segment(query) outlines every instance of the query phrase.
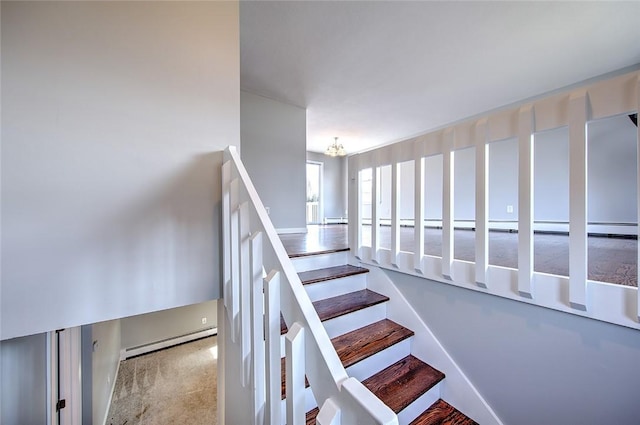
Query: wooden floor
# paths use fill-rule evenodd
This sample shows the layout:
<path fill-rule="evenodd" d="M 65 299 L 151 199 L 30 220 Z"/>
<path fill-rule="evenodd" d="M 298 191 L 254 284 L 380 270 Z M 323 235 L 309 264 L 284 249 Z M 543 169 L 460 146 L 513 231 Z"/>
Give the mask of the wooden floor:
<path fill-rule="evenodd" d="M 280 238 L 289 256 L 293 258 L 315 253 L 330 252 L 334 252 L 348 249 L 347 225 L 337 225 L 313 225 L 307 226 L 307 233 L 289 234 L 281 234 Z"/>
<path fill-rule="evenodd" d="M 597 281 L 632 286 L 637 286 L 637 240 L 633 239 L 600 237 L 588 237 L 588 267 L 589 279 Z M 313 252 L 329 252 L 346 249 L 348 245 L 348 231 L 346 225 L 309 225 L 307 234 L 291 234 L 281 235 L 281 239 L 288 253 L 293 257 Z M 568 277 L 569 269 L 569 239 L 567 235 L 549 234 L 534 234 L 534 271 Z M 489 264 L 511 268 L 517 268 L 517 233 L 501 232 L 489 232 Z M 474 261 L 475 253 L 475 232 L 471 230 L 454 230 L 454 258 L 466 261 Z M 441 256 L 442 248 L 442 229 L 425 228 L 425 255 Z M 401 251 L 413 252 L 413 227 L 402 227 L 400 238 Z M 380 232 L 380 247 L 390 248 L 390 228 L 383 226 Z M 363 243 L 367 243 L 370 238 L 364 226 Z"/>

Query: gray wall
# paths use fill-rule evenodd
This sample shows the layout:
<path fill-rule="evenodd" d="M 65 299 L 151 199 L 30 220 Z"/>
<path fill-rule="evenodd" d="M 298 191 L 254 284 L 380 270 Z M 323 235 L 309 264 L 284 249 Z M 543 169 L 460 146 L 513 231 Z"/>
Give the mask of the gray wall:
<path fill-rule="evenodd" d="M 222 149 L 229 144 L 239 145 L 239 50 L 238 3 L 226 2 L 2 2 L 2 188 L 2 272 L 1 339 L 59 328 L 85 324 L 206 301 L 219 297 L 219 245 L 218 230 L 220 197 L 219 170 Z"/>
<path fill-rule="evenodd" d="M 637 129 L 627 115 L 614 117 L 590 122 L 588 126 L 588 163 L 589 169 L 588 180 L 589 184 L 588 199 L 588 220 L 595 222 L 637 222 L 637 171 L 636 167 L 637 153 Z"/>
<path fill-rule="evenodd" d="M 347 172 L 347 161 L 346 157 L 330 157 L 321 153 L 311 152 L 306 152 L 306 160 L 323 163 L 323 179 L 322 183 L 323 197 L 323 212 L 322 217 L 334 218 L 347 216 L 347 208 L 346 183 L 348 175 Z"/>
<path fill-rule="evenodd" d="M 140 315 L 121 319 L 122 327 L 121 347 L 124 349 L 131 348 L 185 335 L 203 330 L 217 327 L 217 299 L 208 302 Z M 202 318 L 207 318 L 207 323 L 202 325 Z"/>
<path fill-rule="evenodd" d="M 562 127 L 548 131 L 535 134 L 534 142 L 534 220 L 569 222 L 569 136 L 568 127 Z M 595 184 L 592 180 L 589 184 Z"/>
<path fill-rule="evenodd" d="M 241 158 L 265 206 L 270 208 L 270 217 L 276 229 L 304 229 L 306 225 L 305 207 L 306 201 L 306 109 L 273 100 L 254 94 L 241 91 L 241 135 L 242 143 Z"/>
<path fill-rule="evenodd" d="M 640 333 L 635 330 L 476 292 L 399 273 L 387 271 L 400 290 L 505 424 L 524 425 L 557 424 L 566 423 L 587 425 L 614 424 L 618 425 L 637 424 L 640 416 L 640 403 L 636 402 L 640 386 Z"/>
<path fill-rule="evenodd" d="M 440 154 L 424 158 L 425 176 L 425 184 L 424 207 L 425 219 L 442 220 L 443 169 L 443 155 Z"/>
<path fill-rule="evenodd" d="M 475 163 L 476 147 L 457 150 L 454 154 L 454 220 L 475 220 Z"/>
<path fill-rule="evenodd" d="M 47 402 L 46 357 L 46 334 L 37 334 L 18 338 L 0 341 L 0 422 L 4 425 L 45 425 L 47 415 L 46 406 Z"/>

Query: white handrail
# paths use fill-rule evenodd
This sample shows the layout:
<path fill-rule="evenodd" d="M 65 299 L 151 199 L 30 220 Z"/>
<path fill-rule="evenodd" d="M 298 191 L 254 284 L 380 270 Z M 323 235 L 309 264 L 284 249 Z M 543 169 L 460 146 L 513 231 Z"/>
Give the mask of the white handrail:
<path fill-rule="evenodd" d="M 246 415 L 247 406 L 251 406 L 251 422 L 255 424 L 281 424 L 285 416 L 280 401 L 280 311 L 290 328 L 290 356 L 302 352 L 305 358 L 291 358 L 286 363 L 289 368 L 302 368 L 287 371 L 289 377 L 306 376 L 317 404 L 336 406 L 342 421 L 333 423 L 397 424 L 397 416 L 364 386 L 348 376 L 294 268 L 242 163 L 235 147 L 231 146 L 225 150 L 222 171 L 223 244 L 224 314 L 219 315 L 229 326 L 218 325 L 224 334 L 222 343 L 234 346 L 224 348 L 225 366 L 240 373 L 226 370 L 225 379 L 236 381 L 221 383 L 234 394 L 226 394 L 225 399 L 230 406 L 222 406 L 227 421 L 234 422 L 234 415 Z M 304 398 L 298 394 L 305 389 L 298 386 L 286 390 L 295 395 L 286 399 L 290 425 L 296 424 L 305 419 L 299 412 L 305 412 Z M 260 337 L 262 329 L 257 330 L 258 316 L 263 314 L 264 305 L 264 334 Z"/>

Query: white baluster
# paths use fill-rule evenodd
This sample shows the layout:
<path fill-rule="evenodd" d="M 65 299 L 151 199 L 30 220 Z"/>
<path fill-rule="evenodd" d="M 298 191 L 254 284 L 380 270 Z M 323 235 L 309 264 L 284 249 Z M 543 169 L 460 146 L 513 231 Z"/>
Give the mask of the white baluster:
<path fill-rule="evenodd" d="M 533 140 L 535 128 L 533 109 L 532 105 L 524 105 L 519 111 L 518 150 L 519 165 L 518 192 L 519 196 L 518 215 L 518 291 L 521 296 L 528 298 L 533 298 L 533 273 L 534 269 L 533 254 L 533 160 Z"/>
<path fill-rule="evenodd" d="M 230 215 L 230 192 L 231 170 L 232 165 L 230 159 L 222 165 L 222 217 L 223 227 L 222 231 L 223 257 L 223 297 L 224 307 L 227 311 L 230 307 L 229 301 L 230 299 L 230 293 L 229 295 L 231 280 L 231 247 L 230 232 L 231 228 Z"/>
<path fill-rule="evenodd" d="M 251 299 L 251 308 L 252 370 L 253 404 L 255 425 L 261 425 L 265 424 L 265 384 L 266 380 L 265 371 L 265 363 L 264 306 L 264 292 L 262 244 L 263 238 L 261 232 L 257 232 L 252 235 L 250 242 L 251 246 L 251 278 L 252 282 Z"/>
<path fill-rule="evenodd" d="M 281 407 L 281 357 L 280 334 L 280 273 L 274 270 L 268 274 L 265 283 L 265 306 L 266 310 L 265 319 L 266 372 L 266 415 L 267 423 L 277 425 L 282 424 Z"/>
<path fill-rule="evenodd" d="M 342 423 L 341 418 L 341 410 L 331 399 L 327 399 L 319 410 L 318 416 L 317 414 L 316 419 L 316 425 L 339 425 Z"/>
<path fill-rule="evenodd" d="M 239 217 L 238 236 L 240 247 L 240 313 L 239 311 L 240 325 L 239 329 L 240 333 L 241 352 L 243 368 L 242 369 L 242 380 L 243 386 L 249 385 L 251 364 L 251 305 L 250 301 L 251 289 L 251 283 L 250 240 L 249 206 L 248 202 L 243 202 L 238 207 Z"/>
<path fill-rule="evenodd" d="M 586 130 L 588 102 L 586 91 L 581 91 L 571 94 L 569 102 L 569 159 L 570 181 L 570 231 L 569 240 L 570 244 L 569 255 L 570 260 L 569 279 L 570 285 L 569 298 L 570 306 L 576 309 L 586 311 L 588 302 L 586 288 L 588 256 L 587 251 L 587 136 Z"/>
<path fill-rule="evenodd" d="M 372 217 L 371 220 L 371 260 L 376 263 L 379 263 L 379 256 L 378 258 L 380 239 L 380 210 L 379 206 L 380 202 L 378 194 L 381 181 L 381 172 L 380 167 L 374 166 L 372 169 L 372 178 L 371 197 L 372 201 L 371 212 Z"/>
<path fill-rule="evenodd" d="M 442 249 L 442 273 L 444 278 L 452 280 L 452 266 L 454 254 L 454 164 L 455 152 L 452 151 L 453 147 L 453 130 L 446 130 L 444 134 L 443 175 L 443 204 Z"/>
<path fill-rule="evenodd" d="M 286 365 L 286 416 L 288 425 L 301 425 L 305 423 L 305 365 L 304 338 L 305 334 L 304 326 L 296 321 L 289 329 L 285 337 Z"/>
<path fill-rule="evenodd" d="M 424 273 L 422 263 L 424 252 L 424 204 L 425 172 L 424 161 L 416 146 L 416 152 L 414 160 L 414 247 L 414 270 L 419 273 Z"/>
<path fill-rule="evenodd" d="M 488 225 L 487 221 L 488 213 L 488 200 L 487 196 L 488 180 L 488 156 L 487 119 L 482 119 L 476 126 L 476 207 L 475 225 L 476 227 L 475 236 L 475 278 L 476 284 L 480 287 L 487 288 L 488 253 Z"/>
<path fill-rule="evenodd" d="M 230 207 L 231 215 L 230 220 L 231 224 L 230 235 L 230 240 L 231 252 L 230 259 L 231 269 L 230 274 L 231 278 L 229 296 L 230 294 L 230 302 L 229 318 L 231 325 L 231 340 L 235 343 L 239 336 L 240 327 L 239 320 L 239 313 L 240 303 L 239 296 L 240 272 L 239 228 L 239 213 L 238 209 L 239 189 L 239 178 L 234 178 L 230 184 Z"/>
<path fill-rule="evenodd" d="M 400 179 L 399 172 L 400 168 L 396 159 L 394 159 L 391 165 L 391 246 L 391 261 L 393 266 L 398 267 L 398 259 L 400 248 Z"/>

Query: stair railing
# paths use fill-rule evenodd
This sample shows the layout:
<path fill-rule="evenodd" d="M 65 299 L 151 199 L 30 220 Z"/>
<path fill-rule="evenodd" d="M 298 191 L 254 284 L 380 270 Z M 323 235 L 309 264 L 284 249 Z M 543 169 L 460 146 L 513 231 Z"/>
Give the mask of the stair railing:
<path fill-rule="evenodd" d="M 310 300 L 242 163 L 235 147 L 231 146 L 225 150 L 222 171 L 223 298 L 219 342 L 223 347 L 223 384 L 226 392 L 220 406 L 227 423 L 234 423 L 249 410 L 254 424 L 304 424 L 306 411 L 309 407 L 305 399 L 305 374 L 320 410 L 315 420 L 319 425 L 356 424 L 397 424 L 397 416 L 372 393 L 357 380 L 348 376 Z M 286 399 L 284 410 L 281 398 L 281 313 L 289 329 L 285 336 Z"/>

